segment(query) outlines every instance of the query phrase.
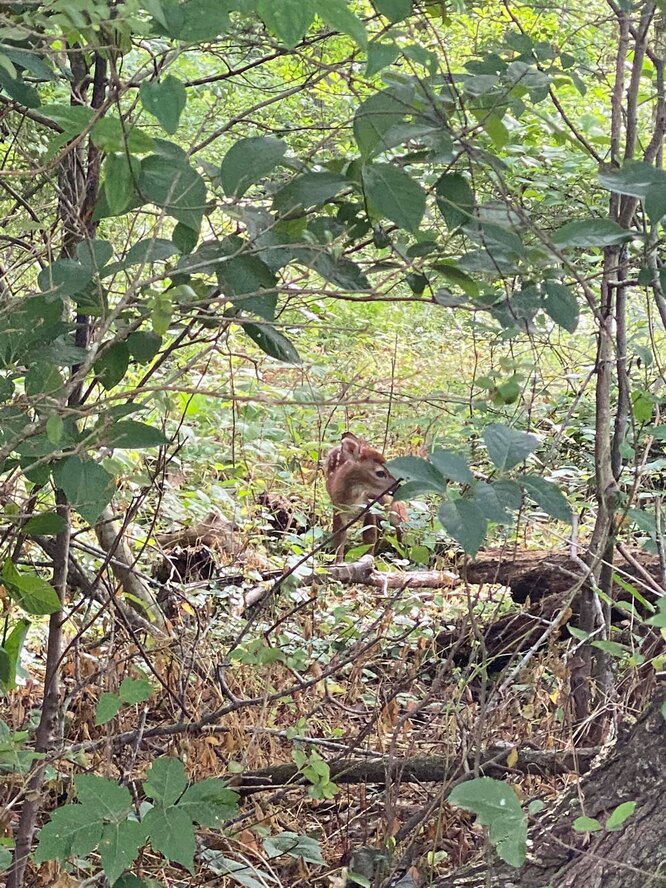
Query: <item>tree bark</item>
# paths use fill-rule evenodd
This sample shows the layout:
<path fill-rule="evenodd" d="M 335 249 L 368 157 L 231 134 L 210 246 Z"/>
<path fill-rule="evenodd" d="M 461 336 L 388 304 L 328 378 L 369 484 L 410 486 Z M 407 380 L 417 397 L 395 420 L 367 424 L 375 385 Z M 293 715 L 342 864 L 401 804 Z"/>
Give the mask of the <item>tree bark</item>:
<path fill-rule="evenodd" d="M 536 822 L 530 832 L 532 843 L 526 864 L 518 870 L 499 862 L 489 867 L 470 867 L 432 881 L 434 888 L 554 888 L 664 888 L 666 884 L 666 819 L 663 814 L 663 799 L 666 788 L 666 720 L 661 710 L 666 703 L 666 688 L 662 685 L 648 709 L 627 736 L 621 735 L 612 754 L 566 793 L 554 809 Z M 602 824 L 619 804 L 636 801 L 636 810 L 617 831 L 605 830 L 588 835 L 575 832 L 572 827 L 574 820 L 583 815 L 599 819 Z"/>

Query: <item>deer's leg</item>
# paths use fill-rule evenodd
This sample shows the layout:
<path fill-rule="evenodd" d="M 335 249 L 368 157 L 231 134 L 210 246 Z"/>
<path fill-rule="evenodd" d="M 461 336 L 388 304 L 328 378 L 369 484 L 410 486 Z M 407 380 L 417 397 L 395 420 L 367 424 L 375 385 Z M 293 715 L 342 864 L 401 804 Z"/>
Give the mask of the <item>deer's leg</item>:
<path fill-rule="evenodd" d="M 378 520 L 377 516 L 368 511 L 364 518 L 364 525 L 362 533 L 363 542 L 371 547 L 370 551 L 373 555 L 377 554 L 378 543 L 379 539 L 378 526 Z"/>

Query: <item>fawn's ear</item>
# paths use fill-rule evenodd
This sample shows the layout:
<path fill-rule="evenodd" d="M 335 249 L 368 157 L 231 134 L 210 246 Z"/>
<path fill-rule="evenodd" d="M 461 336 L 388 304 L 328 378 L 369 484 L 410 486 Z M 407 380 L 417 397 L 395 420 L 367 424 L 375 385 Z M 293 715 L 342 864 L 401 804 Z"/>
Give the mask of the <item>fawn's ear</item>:
<path fill-rule="evenodd" d="M 350 432 L 345 432 L 342 436 L 340 445 L 345 453 L 352 456 L 359 456 L 363 441 Z"/>

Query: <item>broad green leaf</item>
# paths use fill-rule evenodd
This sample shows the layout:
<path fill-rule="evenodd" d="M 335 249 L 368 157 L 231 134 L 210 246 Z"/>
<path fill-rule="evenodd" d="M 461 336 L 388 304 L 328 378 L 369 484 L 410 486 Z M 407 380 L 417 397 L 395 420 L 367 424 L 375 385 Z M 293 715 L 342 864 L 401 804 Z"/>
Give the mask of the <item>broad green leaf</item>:
<path fill-rule="evenodd" d="M 438 517 L 444 528 L 451 537 L 458 542 L 466 553 L 472 556 L 476 555 L 486 536 L 487 520 L 474 501 L 467 499 L 460 499 L 443 503 L 438 510 Z"/>
<path fill-rule="evenodd" d="M 182 82 L 172 75 L 167 75 L 163 81 L 144 81 L 140 87 L 140 96 L 143 108 L 158 119 L 162 127 L 167 133 L 172 134 L 176 132 L 182 112 L 185 107 L 187 99 L 186 91 Z"/>
<path fill-rule="evenodd" d="M 574 831 L 581 833 L 586 832 L 594 832 L 601 831 L 603 828 L 601 824 L 597 819 L 584 816 L 582 816 L 575 819 L 572 825 Z"/>
<path fill-rule="evenodd" d="M 162 341 L 162 337 L 150 331 L 135 331 L 128 337 L 127 342 L 130 355 L 136 362 L 142 365 L 149 363 L 155 356 L 161 347 Z"/>
<path fill-rule="evenodd" d="M 141 165 L 139 160 L 133 157 L 128 158 L 127 154 L 123 152 L 108 155 L 104 165 L 104 174 L 103 187 L 110 215 L 121 215 L 134 205 L 136 194 L 136 186 L 139 180 Z"/>
<path fill-rule="evenodd" d="M 264 839 L 264 848 L 269 859 L 285 855 L 317 865 L 325 865 L 325 861 L 321 853 L 320 843 L 314 838 L 287 831 Z"/>
<path fill-rule="evenodd" d="M 571 333 L 575 332 L 578 325 L 579 315 L 579 309 L 577 299 L 568 287 L 556 281 L 545 281 L 543 285 L 544 297 L 544 309 L 556 324 Z"/>
<path fill-rule="evenodd" d="M 206 203 L 206 189 L 202 177 L 184 160 L 177 161 L 162 154 L 153 154 L 142 160 L 139 184 L 139 190 L 143 197 L 154 204 L 165 209 L 166 213 L 193 230 L 199 230 Z"/>
<path fill-rule="evenodd" d="M 271 357 L 288 364 L 301 364 L 301 359 L 294 345 L 279 331 L 270 324 L 262 324 L 246 323 L 241 326 L 243 330 L 261 350 Z"/>
<path fill-rule="evenodd" d="M 40 107 L 40 114 L 53 120 L 62 128 L 65 133 L 71 137 L 78 136 L 90 123 L 94 115 L 93 109 L 82 105 L 56 104 L 51 104 Z"/>
<path fill-rule="evenodd" d="M 353 125 L 354 136 L 362 157 L 366 160 L 392 146 L 385 143 L 384 137 L 397 124 L 403 121 L 406 115 L 411 113 L 412 109 L 408 101 L 411 91 L 390 89 L 375 93 L 361 103 L 354 116 Z"/>
<path fill-rule="evenodd" d="M 114 252 L 114 247 L 108 240 L 100 239 L 86 239 L 77 244 L 76 253 L 77 258 L 81 264 L 89 268 L 95 273 L 101 272 L 106 264 L 110 261 Z"/>
<path fill-rule="evenodd" d="M 637 423 L 647 423 L 651 420 L 654 408 L 654 400 L 650 393 L 640 389 L 636 389 L 631 394 L 632 412 Z"/>
<path fill-rule="evenodd" d="M 128 128 L 126 122 L 117 117 L 105 116 L 96 121 L 91 130 L 90 137 L 92 142 L 106 153 L 119 153 L 128 152 L 132 154 L 145 154 L 153 150 L 155 146 L 155 140 L 137 127 Z"/>
<path fill-rule="evenodd" d="M 412 12 L 412 0 L 372 0 L 374 6 L 378 13 L 382 14 L 393 23 L 398 22 L 408 17 Z"/>
<path fill-rule="evenodd" d="M 393 64 L 400 52 L 399 48 L 394 42 L 374 40 L 369 43 L 367 50 L 367 61 L 365 73 L 366 77 L 372 77 L 380 71 Z"/>
<path fill-rule="evenodd" d="M 426 196 L 422 187 L 403 170 L 390 164 L 373 164 L 363 168 L 363 185 L 367 197 L 379 213 L 385 216 L 402 228 L 414 233 L 418 229 L 425 211 Z"/>
<path fill-rule="evenodd" d="M 501 472 L 505 471 L 522 462 L 535 450 L 539 443 L 538 439 L 534 435 L 518 431 L 500 424 L 490 424 L 484 429 L 483 436 L 490 458 L 497 469 Z"/>
<path fill-rule="evenodd" d="M 292 48 L 303 38 L 313 21 L 315 12 L 314 4 L 300 0 L 258 0 L 257 7 L 257 12 L 267 26 L 288 48 Z"/>
<path fill-rule="evenodd" d="M 34 573 L 20 572 L 8 557 L 2 568 L 1 578 L 10 596 L 27 613 L 35 615 L 47 615 L 59 612 L 61 608 L 61 603 L 55 590 L 46 580 Z"/>
<path fill-rule="evenodd" d="M 13 78 L 5 71 L 0 71 L 0 86 L 9 97 L 27 108 L 39 108 L 41 101 L 38 92 L 31 86 L 24 81 L 22 77 Z"/>
<path fill-rule="evenodd" d="M 631 162 L 619 169 L 607 168 L 599 172 L 598 177 L 600 184 L 605 188 L 615 193 L 643 198 L 656 187 L 666 186 L 666 172 L 647 163 L 641 162 Z"/>
<path fill-rule="evenodd" d="M 57 367 L 52 364 L 36 361 L 29 368 L 25 377 L 25 391 L 32 401 L 38 403 L 41 397 L 52 398 L 56 397 L 63 391 L 64 381 Z"/>
<path fill-rule="evenodd" d="M 55 296 L 64 297 L 73 296 L 83 291 L 91 282 L 93 278 L 93 272 L 90 267 L 70 259 L 59 259 L 42 270 L 38 276 L 38 284 L 42 293 L 48 293 L 51 299 Z"/>
<path fill-rule="evenodd" d="M 161 9 L 156 18 L 164 17 L 167 21 L 168 34 L 184 42 L 191 43 L 211 42 L 229 29 L 230 21 L 229 12 L 236 8 L 236 3 L 231 0 L 185 0 L 185 2 L 173 5 L 161 2 Z"/>
<path fill-rule="evenodd" d="M 3 656 L 0 660 L 0 683 L 4 690 L 13 690 L 16 686 L 16 675 L 20 661 L 21 653 L 31 622 L 23 617 L 15 624 L 3 643 Z M 1 665 L 4 659 L 4 666 Z"/>
<path fill-rule="evenodd" d="M 397 478 L 410 482 L 417 482 L 429 490 L 435 492 L 442 493 L 446 491 L 447 483 L 444 476 L 437 467 L 427 460 L 416 456 L 397 457 L 387 463 L 387 468 Z"/>
<path fill-rule="evenodd" d="M 522 474 L 518 476 L 518 480 L 528 494 L 546 513 L 555 518 L 566 523 L 571 523 L 572 519 L 571 509 L 566 499 L 557 485 L 533 474 Z"/>
<path fill-rule="evenodd" d="M 622 244 L 632 239 L 633 233 L 623 228 L 615 222 L 607 219 L 591 218 L 584 220 L 570 222 L 559 228 L 552 235 L 552 242 L 557 248 L 578 247 L 602 247 Z"/>
<path fill-rule="evenodd" d="M 463 455 L 437 447 L 429 455 L 429 460 L 436 468 L 441 473 L 444 478 L 463 484 L 468 484 L 473 482 L 474 478 L 467 461 Z"/>
<path fill-rule="evenodd" d="M 170 293 L 166 291 L 154 293 L 151 306 L 151 319 L 154 335 L 162 337 L 168 332 L 173 315 L 173 307 Z"/>
<path fill-rule="evenodd" d="M 0 872 L 6 871 L 11 866 L 12 860 L 12 855 L 8 848 L 2 847 L 0 845 Z"/>
<path fill-rule="evenodd" d="M 154 808 L 148 811 L 143 821 L 143 825 L 149 835 L 150 841 L 154 849 L 162 853 L 168 860 L 180 863 L 193 874 L 193 860 L 196 849 L 195 835 L 191 819 L 186 813 L 176 806 L 164 809 L 160 808 Z"/>
<path fill-rule="evenodd" d="M 130 812 L 132 805 L 132 798 L 129 789 L 103 777 L 92 774 L 81 774 L 74 778 L 78 798 L 83 806 L 92 807 L 98 814 L 100 818 L 116 819 Z"/>
<path fill-rule="evenodd" d="M 472 500 L 477 506 L 482 514 L 488 521 L 499 524 L 509 524 L 513 519 L 512 510 L 509 509 L 498 493 L 494 485 L 481 481 L 477 481 L 474 486 L 471 495 Z M 520 489 L 518 488 L 518 504 L 520 504 Z"/>
<path fill-rule="evenodd" d="M 166 444 L 168 440 L 161 429 L 135 420 L 125 420 L 114 423 L 109 429 L 104 429 L 103 440 L 106 445 L 115 449 L 135 449 L 157 447 Z"/>
<path fill-rule="evenodd" d="M 603 651 L 615 658 L 622 660 L 631 654 L 630 648 L 617 642 L 606 640 L 594 640 L 590 642 L 591 646 Z"/>
<path fill-rule="evenodd" d="M 492 778 L 482 777 L 462 783 L 455 788 L 448 797 L 449 803 L 475 813 L 481 824 L 489 827 L 489 838 L 501 859 L 512 866 L 518 868 L 524 863 L 527 847 L 527 817 L 523 812 L 515 792 L 512 788 L 503 782 Z"/>
<path fill-rule="evenodd" d="M 605 823 L 605 828 L 610 831 L 615 831 L 619 830 L 626 820 L 634 814 L 638 803 L 634 801 L 628 801 L 617 806 L 611 813 Z"/>
<path fill-rule="evenodd" d="M 268 266 L 256 255 L 246 254 L 232 258 L 218 266 L 216 274 L 223 294 L 242 310 L 257 314 L 265 320 L 270 321 L 274 319 L 277 300 L 277 278 Z"/>
<path fill-rule="evenodd" d="M 147 238 L 139 241 L 131 247 L 124 259 L 119 262 L 109 265 L 103 269 L 102 277 L 109 276 L 134 265 L 150 264 L 168 259 L 178 254 L 179 250 L 175 246 L 172 241 L 160 238 Z"/>
<path fill-rule="evenodd" d="M 469 222 L 473 215 L 475 203 L 472 190 L 466 179 L 458 173 L 444 173 L 435 184 L 436 203 L 450 230 L 454 230 Z"/>
<path fill-rule="evenodd" d="M 656 225 L 666 216 L 666 184 L 662 184 L 651 188 L 646 195 L 644 202 L 645 210 L 651 222 Z"/>
<path fill-rule="evenodd" d="M 192 252 L 195 248 L 199 239 L 199 232 L 187 227 L 178 221 L 172 232 L 171 238 L 173 243 L 182 254 L 186 255 Z"/>
<path fill-rule="evenodd" d="M 357 264 L 344 257 L 337 257 L 323 250 L 311 250 L 300 248 L 297 257 L 298 261 L 312 268 L 325 280 L 336 285 L 340 289 L 352 292 L 357 292 L 371 289 L 371 285 L 368 279 Z"/>
<path fill-rule="evenodd" d="M 119 695 L 122 701 L 129 705 L 137 704 L 145 701 L 149 699 L 154 691 L 149 681 L 142 679 L 135 679 L 125 678 L 122 682 L 119 689 Z"/>
<path fill-rule="evenodd" d="M 95 714 L 95 725 L 102 725 L 107 723 L 117 715 L 121 706 L 121 701 L 118 695 L 113 693 L 105 692 L 100 695 Z"/>
<path fill-rule="evenodd" d="M 104 826 L 102 838 L 99 845 L 99 850 L 102 866 L 110 885 L 114 884 L 124 870 L 131 866 L 138 854 L 139 848 L 146 842 L 145 829 L 143 824 L 133 820 L 124 820 L 119 822 L 108 823 Z"/>
<path fill-rule="evenodd" d="M 101 812 L 86 805 L 68 804 L 53 811 L 49 822 L 42 827 L 39 833 L 39 842 L 34 855 L 35 862 L 40 864 L 53 859 L 63 861 L 68 857 L 73 855 L 85 857 L 95 850 L 101 840 L 103 825 Z"/>
<path fill-rule="evenodd" d="M 118 341 L 104 347 L 93 366 L 98 380 L 106 391 L 115 387 L 123 378 L 129 367 L 129 349 L 126 341 Z"/>
<path fill-rule="evenodd" d="M 343 190 L 350 187 L 352 183 L 345 177 L 332 172 L 324 171 L 320 172 L 309 172 L 298 176 L 277 192 L 274 197 L 273 206 L 276 211 L 282 214 L 286 214 L 321 205 L 330 200 Z"/>
<path fill-rule="evenodd" d="M 115 489 L 115 479 L 99 464 L 91 460 L 83 460 L 77 456 L 72 456 L 55 466 L 53 471 L 54 479 L 57 485 L 62 488 L 71 504 L 90 525 L 94 525 L 104 508 L 111 502 Z"/>
<path fill-rule="evenodd" d="M 238 812 L 238 794 L 227 787 L 222 779 L 215 778 L 209 778 L 189 786 L 178 803 L 178 809 L 183 811 L 194 821 L 206 827 L 220 829 L 224 823 L 234 817 Z"/>
<path fill-rule="evenodd" d="M 314 4 L 317 15 L 332 28 L 351 37 L 361 49 L 365 49 L 367 45 L 367 36 L 365 26 L 361 21 L 350 9 L 346 0 L 315 0 Z"/>
<path fill-rule="evenodd" d="M 182 762 L 179 758 L 163 756 L 154 760 L 148 773 L 144 787 L 147 796 L 157 801 L 164 806 L 172 805 L 181 796 L 187 785 L 187 780 Z"/>
<path fill-rule="evenodd" d="M 285 142 L 274 137 L 266 136 L 241 139 L 232 146 L 223 159 L 220 170 L 220 178 L 225 194 L 230 197 L 242 197 L 249 187 L 270 173 L 281 161 L 288 147 Z"/>

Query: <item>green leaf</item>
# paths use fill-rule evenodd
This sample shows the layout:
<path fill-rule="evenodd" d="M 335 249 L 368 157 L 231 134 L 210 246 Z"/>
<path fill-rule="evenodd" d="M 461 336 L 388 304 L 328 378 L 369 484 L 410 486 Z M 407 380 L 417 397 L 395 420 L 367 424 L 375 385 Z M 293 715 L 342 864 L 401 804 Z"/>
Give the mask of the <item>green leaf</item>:
<path fill-rule="evenodd" d="M 172 30 L 167 33 L 183 42 L 192 43 L 211 42 L 229 29 L 230 21 L 229 12 L 237 6 L 230 0 L 187 0 L 179 5 L 162 3 L 162 13 L 167 19 Z M 174 6 L 179 14 L 174 16 Z"/>
<path fill-rule="evenodd" d="M 128 337 L 127 342 L 130 355 L 136 362 L 143 365 L 149 363 L 155 356 L 161 347 L 162 341 L 162 337 L 150 331 L 135 331 Z"/>
<path fill-rule="evenodd" d="M 282 42 L 287 48 L 292 48 L 303 38 L 313 21 L 315 11 L 311 3 L 307 3 L 302 0 L 258 0 L 257 7 L 257 12 L 266 25 Z"/>
<path fill-rule="evenodd" d="M 648 392 L 638 389 L 631 393 L 632 412 L 637 423 L 648 423 L 652 418 L 654 407 L 654 401 L 652 396 Z"/>
<path fill-rule="evenodd" d="M 389 66 L 395 61 L 398 56 L 400 51 L 397 45 L 394 42 L 374 40 L 369 43 L 367 50 L 367 63 L 365 73 L 366 77 L 371 78 L 380 71 Z"/>
<path fill-rule="evenodd" d="M 404 90 L 397 92 L 391 88 L 373 94 L 358 107 L 354 116 L 353 125 L 354 136 L 362 157 L 366 160 L 390 147 L 389 143 L 385 142 L 384 137 L 391 129 L 404 120 L 405 116 L 413 110 L 408 101 L 408 95 Z"/>
<path fill-rule="evenodd" d="M 135 679 L 125 678 L 122 682 L 119 689 L 119 695 L 122 701 L 129 705 L 137 704 L 145 701 L 149 699 L 154 691 L 149 681 L 142 679 Z"/>
<path fill-rule="evenodd" d="M 6 848 L 0 846 L 0 872 L 6 871 L 10 866 L 12 862 L 12 856 L 10 851 Z"/>
<path fill-rule="evenodd" d="M 264 839 L 264 848 L 269 859 L 287 855 L 295 859 L 302 859 L 306 862 L 318 865 L 325 865 L 325 861 L 321 853 L 320 844 L 317 840 L 311 837 L 297 834 L 293 832 L 286 831 Z"/>
<path fill-rule="evenodd" d="M 33 87 L 25 83 L 22 77 L 12 78 L 6 71 L 0 71 L 0 86 L 8 96 L 27 108 L 38 108 L 41 103 L 39 95 Z"/>
<path fill-rule="evenodd" d="M 494 484 L 489 484 L 483 481 L 479 481 L 474 484 L 471 496 L 472 500 L 477 506 L 487 520 L 499 524 L 509 524 L 513 520 L 512 509 L 508 508 L 506 502 L 501 498 Z M 520 488 L 517 487 L 518 495 L 518 506 L 521 500 Z"/>
<path fill-rule="evenodd" d="M 51 104 L 40 107 L 40 114 L 56 122 L 68 136 L 73 137 L 78 136 L 90 123 L 94 115 L 93 109 L 82 105 L 56 104 Z"/>
<path fill-rule="evenodd" d="M 189 786 L 178 803 L 178 809 L 184 811 L 190 819 L 197 822 L 206 827 L 220 829 L 225 822 L 233 818 L 238 812 L 238 794 L 227 787 L 223 780 L 216 778 L 209 778 Z"/>
<path fill-rule="evenodd" d="M 590 641 L 591 646 L 603 651 L 613 657 L 621 660 L 627 657 L 630 653 L 630 649 L 626 646 L 614 641 L 599 640 Z"/>
<path fill-rule="evenodd" d="M 126 122 L 117 117 L 105 116 L 96 121 L 91 130 L 90 137 L 92 142 L 103 151 L 107 153 L 118 153 L 129 152 L 133 154 L 146 154 L 155 148 L 155 140 L 137 127 L 128 128 Z"/>
<path fill-rule="evenodd" d="M 33 400 L 38 400 L 42 397 L 55 398 L 62 392 L 64 384 L 63 379 L 58 369 L 52 364 L 36 361 L 29 368 L 25 377 L 25 390 L 27 395 Z"/>
<path fill-rule="evenodd" d="M 128 814 L 132 807 L 132 798 L 128 788 L 100 776 L 89 774 L 81 774 L 74 778 L 78 798 L 83 806 L 91 806 L 98 814 L 99 818 L 115 819 Z"/>
<path fill-rule="evenodd" d="M 100 696 L 95 713 L 95 725 L 102 725 L 107 723 L 117 715 L 121 706 L 121 701 L 118 695 L 113 693 L 104 692 Z"/>
<path fill-rule="evenodd" d="M 104 347 L 93 366 L 98 380 L 105 390 L 109 391 L 117 385 L 123 378 L 129 367 L 129 349 L 126 341 L 118 341 Z"/>
<path fill-rule="evenodd" d="M 315 0 L 315 6 L 316 14 L 332 28 L 351 37 L 361 49 L 365 49 L 367 45 L 367 35 L 365 27 L 361 20 L 350 10 L 345 0 Z"/>
<path fill-rule="evenodd" d="M 538 439 L 534 435 L 512 429 L 500 424 L 490 424 L 484 429 L 483 436 L 490 458 L 497 469 L 501 472 L 505 471 L 522 462 L 535 450 L 539 443 Z"/>
<path fill-rule="evenodd" d="M 244 138 L 235 143 L 227 153 L 222 161 L 220 172 L 220 178 L 225 194 L 229 197 L 242 197 L 250 186 L 269 174 L 280 163 L 287 149 L 286 143 L 280 139 L 268 136 Z"/>
<path fill-rule="evenodd" d="M 133 207 L 136 196 L 136 185 L 139 181 L 141 165 L 139 160 L 133 157 L 128 158 L 127 153 L 109 153 L 104 165 L 104 175 L 103 188 L 110 215 L 121 215 Z"/>
<path fill-rule="evenodd" d="M 426 196 L 422 187 L 403 170 L 388 164 L 373 164 L 363 168 L 363 184 L 366 195 L 379 213 L 385 216 L 402 228 L 414 233 L 418 229 L 425 211 Z"/>
<path fill-rule="evenodd" d="M 172 241 L 161 238 L 147 238 L 139 241 L 131 247 L 124 259 L 108 266 L 103 271 L 103 277 L 109 276 L 134 265 L 150 264 L 168 259 L 175 255 L 179 252 Z"/>
<path fill-rule="evenodd" d="M 153 295 L 151 307 L 151 320 L 154 334 L 161 337 L 168 332 L 173 314 L 173 306 L 169 292 L 158 292 Z"/>
<path fill-rule="evenodd" d="M 412 0 L 372 0 L 374 6 L 377 12 L 389 19 L 393 23 L 406 19 L 412 12 Z"/>
<path fill-rule="evenodd" d="M 444 476 L 437 467 L 427 460 L 416 456 L 397 457 L 387 463 L 387 467 L 394 476 L 402 480 L 419 482 L 426 490 L 442 493 L 446 491 L 447 484 Z"/>
<path fill-rule="evenodd" d="M 666 215 L 666 185 L 662 184 L 654 187 L 649 190 L 644 201 L 645 210 L 651 222 L 655 225 L 659 223 Z"/>
<path fill-rule="evenodd" d="M 605 824 L 605 828 L 610 831 L 617 831 L 624 824 L 626 820 L 634 814 L 638 803 L 634 801 L 628 801 L 619 805 L 612 811 Z"/>
<path fill-rule="evenodd" d="M 556 324 L 571 333 L 575 332 L 578 325 L 579 315 L 578 301 L 568 287 L 555 281 L 545 281 L 543 285 L 544 297 L 544 309 Z"/>
<path fill-rule="evenodd" d="M 467 461 L 465 457 L 457 453 L 437 447 L 429 455 L 430 461 L 442 475 L 445 478 L 463 484 L 469 484 L 473 482 L 474 478 Z"/>
<path fill-rule="evenodd" d="M 5 691 L 13 690 L 16 686 L 16 676 L 24 643 L 31 624 L 29 620 L 22 618 L 16 623 L 3 643 L 3 655 L 4 665 L 0 670 L 0 684 Z"/>
<path fill-rule="evenodd" d="M 524 863 L 527 847 L 527 818 L 523 812 L 514 790 L 503 782 L 492 778 L 483 777 L 474 779 L 458 785 L 447 798 L 450 803 L 476 814 L 481 824 L 489 827 L 489 839 L 496 849 L 499 857 L 511 866 L 518 868 Z"/>
<path fill-rule="evenodd" d="M 157 801 L 164 806 L 172 805 L 181 796 L 187 785 L 187 780 L 183 764 L 179 758 L 163 756 L 154 760 L 148 773 L 144 787 L 147 796 Z"/>
<path fill-rule="evenodd" d="M 102 838 L 99 845 L 99 850 L 102 866 L 110 885 L 113 885 L 126 868 L 132 865 L 138 854 L 139 848 L 146 842 L 145 829 L 143 824 L 133 820 L 124 820 L 119 822 L 108 823 L 104 826 Z"/>
<path fill-rule="evenodd" d="M 449 535 L 460 544 L 465 552 L 472 556 L 476 555 L 486 536 L 487 520 L 478 507 L 471 499 L 458 499 L 456 500 L 442 503 L 438 512 L 438 518 Z"/>
<path fill-rule="evenodd" d="M 522 474 L 518 476 L 518 480 L 528 495 L 548 514 L 556 519 L 570 524 L 572 520 L 572 511 L 566 499 L 557 485 L 533 474 Z"/>
<path fill-rule="evenodd" d="M 578 247 L 602 247 L 622 244 L 632 239 L 633 233 L 623 228 L 615 222 L 607 219 L 591 218 L 568 223 L 556 230 L 552 235 L 552 242 L 557 248 Z"/>
<path fill-rule="evenodd" d="M 180 863 L 193 874 L 193 860 L 196 847 L 195 835 L 191 820 L 186 813 L 177 806 L 164 809 L 156 808 L 149 810 L 143 820 L 143 824 L 149 835 L 151 843 L 154 849 L 162 853 L 168 860 Z"/>
<path fill-rule="evenodd" d="M 71 504 L 90 525 L 94 525 L 104 508 L 111 502 L 115 489 L 115 479 L 99 464 L 91 460 L 83 460 L 77 456 L 72 456 L 55 466 L 53 473 L 56 484 L 62 488 Z"/>
<path fill-rule="evenodd" d="M 241 328 L 250 337 L 261 350 L 271 357 L 288 364 L 301 364 L 301 359 L 294 345 L 281 333 L 269 324 L 244 323 Z"/>
<path fill-rule="evenodd" d="M 206 189 L 202 177 L 183 159 L 177 160 L 173 157 L 157 154 L 153 154 L 144 159 L 141 165 L 139 184 L 139 190 L 145 199 L 160 207 L 164 207 L 166 213 L 193 230 L 198 231 L 200 226 L 206 204 Z"/>
<path fill-rule="evenodd" d="M 125 420 L 114 423 L 109 429 L 104 431 L 103 441 L 106 445 L 115 449 L 134 449 L 158 447 L 169 442 L 161 429 L 135 420 Z"/>
<path fill-rule="evenodd" d="M 435 184 L 436 203 L 450 230 L 454 230 L 469 222 L 473 215 L 475 203 L 473 193 L 466 179 L 458 173 L 444 173 Z"/>
<path fill-rule="evenodd" d="M 603 828 L 601 824 L 597 819 L 583 816 L 575 819 L 572 825 L 574 831 L 581 833 L 586 832 L 594 832 L 602 830 Z"/>
<path fill-rule="evenodd" d="M 168 75 L 163 81 L 143 81 L 140 87 L 140 96 L 142 104 L 146 111 L 156 117 L 165 131 L 170 134 L 175 133 L 178 128 L 180 117 L 185 107 L 187 99 L 186 91 L 182 82 L 172 75 Z"/>
<path fill-rule="evenodd" d="M 88 265 L 84 265 L 71 259 L 58 259 L 40 272 L 37 279 L 40 290 L 50 296 L 68 297 L 81 293 L 91 282 L 93 278 L 93 271 Z"/>
<path fill-rule="evenodd" d="M 38 846 L 34 854 L 34 861 L 39 864 L 54 859 L 62 861 L 71 856 L 87 857 L 98 845 L 102 835 L 103 824 L 101 816 L 87 806 L 76 804 L 69 804 L 52 811 L 50 821 L 40 829 Z"/>
<path fill-rule="evenodd" d="M 629 162 L 619 169 L 607 168 L 599 172 L 598 177 L 600 184 L 605 188 L 615 193 L 636 197 L 643 198 L 656 188 L 666 186 L 666 172 L 644 162 Z"/>
<path fill-rule="evenodd" d="M 246 254 L 235 257 L 220 265 L 217 270 L 217 278 L 224 295 L 231 300 L 241 309 L 257 314 L 264 319 L 270 321 L 274 319 L 277 300 L 277 278 L 267 265 L 255 255 Z"/>
<path fill-rule="evenodd" d="M 35 615 L 47 615 L 59 612 L 61 608 L 61 603 L 55 590 L 46 580 L 34 573 L 19 572 L 8 557 L 3 565 L 1 578 L 10 596 L 27 613 Z"/>
<path fill-rule="evenodd" d="M 320 172 L 310 172 L 299 175 L 275 194 L 273 202 L 273 206 L 276 211 L 283 214 L 301 211 L 310 207 L 322 205 L 337 195 L 340 191 L 351 186 L 351 182 L 342 175 L 326 171 Z"/>

